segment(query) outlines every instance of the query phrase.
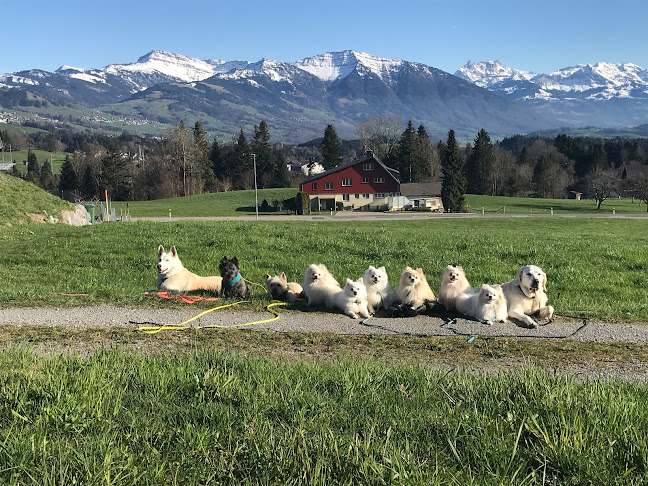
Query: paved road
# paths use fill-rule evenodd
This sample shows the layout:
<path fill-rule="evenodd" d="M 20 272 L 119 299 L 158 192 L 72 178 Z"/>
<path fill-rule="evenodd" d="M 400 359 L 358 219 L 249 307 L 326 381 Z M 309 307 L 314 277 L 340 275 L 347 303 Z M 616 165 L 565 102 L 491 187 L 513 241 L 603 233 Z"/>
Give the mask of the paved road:
<path fill-rule="evenodd" d="M 365 324 L 341 314 L 311 311 L 307 306 L 302 310 L 286 310 L 279 307 L 280 317 L 277 321 L 254 325 L 254 329 L 277 331 L 324 332 L 347 334 L 392 334 L 416 336 L 445 336 L 459 334 L 482 336 L 495 336 L 555 339 L 564 338 L 586 341 L 648 343 L 648 324 L 615 324 L 571 318 L 559 318 L 553 322 L 535 329 L 525 329 L 512 323 L 487 325 L 461 320 L 449 324 L 438 318 L 424 315 L 408 318 L 372 317 Z M 108 306 L 58 309 L 52 308 L 14 308 L 0 309 L 0 325 L 34 325 L 84 327 L 130 327 L 134 329 L 146 323 L 178 324 L 195 316 L 204 309 L 191 308 L 181 309 L 161 309 L 125 308 Z M 188 325 L 207 325 L 228 326 L 273 318 L 270 313 L 244 311 L 232 308 L 211 312 Z"/>
<path fill-rule="evenodd" d="M 505 218 L 520 217 L 525 218 L 529 217 L 536 218 L 604 218 L 627 219 L 643 219 L 648 218 L 648 213 L 632 214 L 574 214 L 568 213 L 551 215 L 547 214 L 512 214 L 492 213 L 488 214 L 468 213 L 394 212 L 387 213 L 383 212 L 358 212 L 343 211 L 330 215 L 325 214 L 309 215 L 259 215 L 259 221 L 339 221 L 362 220 L 400 220 L 404 219 L 411 220 L 429 219 L 476 218 Z M 131 221 L 143 220 L 159 222 L 168 222 L 185 220 L 192 221 L 256 221 L 256 216 L 216 216 L 209 217 L 132 217 Z"/>

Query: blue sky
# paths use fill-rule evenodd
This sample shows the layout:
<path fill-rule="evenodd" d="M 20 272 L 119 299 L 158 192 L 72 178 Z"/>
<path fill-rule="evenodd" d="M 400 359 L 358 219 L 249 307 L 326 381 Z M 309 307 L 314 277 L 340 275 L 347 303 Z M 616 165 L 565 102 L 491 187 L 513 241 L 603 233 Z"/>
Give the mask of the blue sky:
<path fill-rule="evenodd" d="M 0 73 L 36 68 L 52 71 L 64 64 L 88 68 L 133 62 L 154 48 L 202 59 L 244 60 L 253 61 L 265 58 L 289 62 L 327 52 L 353 49 L 377 56 L 419 62 L 453 73 L 469 60 L 475 61 L 499 59 L 504 65 L 524 70 L 547 73 L 563 67 L 600 61 L 616 63 L 632 62 L 648 70 L 648 2 L 644 0 L 605 2 L 599 0 L 489 1 L 458 0 L 403 2 L 375 0 L 271 1 L 195 0 L 191 2 L 100 0 L 0 0 L 0 37 L 3 47 L 0 56 Z"/>

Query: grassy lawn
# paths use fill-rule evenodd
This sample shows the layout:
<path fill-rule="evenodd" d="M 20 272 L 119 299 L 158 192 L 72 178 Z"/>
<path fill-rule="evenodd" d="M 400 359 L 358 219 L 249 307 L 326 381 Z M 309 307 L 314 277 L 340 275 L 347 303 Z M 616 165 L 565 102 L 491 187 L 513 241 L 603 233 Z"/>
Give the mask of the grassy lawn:
<path fill-rule="evenodd" d="M 648 283 L 646 267 L 648 220 L 598 219 L 528 219 L 495 219 L 401 221 L 361 222 L 239 222 L 235 221 L 154 223 L 150 222 L 112 223 L 76 228 L 58 225 L 0 228 L 0 305 L 82 305 L 86 303 L 111 303 L 121 305 L 154 305 L 141 294 L 154 287 L 157 245 L 176 246 L 186 267 L 201 275 L 218 274 L 218 263 L 223 256 L 238 256 L 245 278 L 263 284 L 264 275 L 285 271 L 290 280 L 302 281 L 305 268 L 311 263 L 325 263 L 338 279 L 358 278 L 370 264 L 385 265 L 393 286 L 406 265 L 423 268 L 433 289 L 437 292 L 443 270 L 448 263 L 462 264 L 473 287 L 485 283 L 500 283 L 512 279 L 520 266 L 529 263 L 539 265 L 547 273 L 550 302 L 559 314 L 580 314 L 617 321 L 648 322 L 648 305 L 645 294 Z M 53 295 L 59 292 L 92 294 L 84 298 L 70 298 Z M 257 288 L 256 307 L 267 302 L 265 292 Z"/>
<path fill-rule="evenodd" d="M 116 210 L 116 214 L 125 213 L 129 209 L 131 217 L 168 217 L 170 209 L 173 217 L 201 217 L 224 216 L 242 216 L 255 214 L 255 190 L 245 190 L 197 195 L 191 196 L 147 201 L 115 202 L 111 203 Z M 260 206 L 265 198 L 271 206 L 275 200 L 281 201 L 295 196 L 299 190 L 295 188 L 285 188 L 281 189 L 264 189 L 258 190 L 258 202 Z"/>
<path fill-rule="evenodd" d="M 286 361 L 233 354 L 216 349 L 143 355 L 113 351 L 99 352 L 87 357 L 61 355 L 48 358 L 17 349 L 0 353 L 0 465 L 0 480 L 5 484 L 174 484 L 185 485 L 212 484 L 399 484 L 418 485 L 445 484 L 644 484 L 647 478 L 648 424 L 648 387 L 612 382 L 583 383 L 531 370 L 494 376 L 436 371 L 420 365 L 390 365 L 370 359 L 343 359 L 327 362 Z"/>
<path fill-rule="evenodd" d="M 608 199 L 603 202 L 600 209 L 596 209 L 596 201 L 592 199 L 552 199 L 508 197 L 498 196 L 466 195 L 466 201 L 469 211 L 473 213 L 482 213 L 482 207 L 485 213 L 530 214 L 551 214 L 551 209 L 557 214 L 611 214 L 614 208 L 616 214 L 646 214 L 646 205 L 638 200 L 629 198 L 615 199 Z"/>
<path fill-rule="evenodd" d="M 36 156 L 41 167 L 42 167 L 46 160 L 52 162 L 53 173 L 60 173 L 61 167 L 65 159 L 66 155 L 72 155 L 64 152 L 52 152 L 36 149 L 32 149 L 32 151 Z M 5 162 L 9 163 L 15 161 L 18 169 L 23 173 L 27 173 L 27 165 L 23 165 L 23 161 L 27 161 L 28 154 L 28 150 L 23 150 L 19 151 L 15 151 L 11 152 L 11 158 L 9 152 L 5 152 L 4 155 Z"/>

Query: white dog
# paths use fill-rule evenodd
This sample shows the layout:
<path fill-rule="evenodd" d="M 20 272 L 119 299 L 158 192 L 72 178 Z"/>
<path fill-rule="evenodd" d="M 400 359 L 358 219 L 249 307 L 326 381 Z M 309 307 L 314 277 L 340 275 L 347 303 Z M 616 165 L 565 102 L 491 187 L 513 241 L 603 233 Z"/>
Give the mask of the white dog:
<path fill-rule="evenodd" d="M 532 265 L 527 265 L 519 268 L 515 279 L 501 285 L 508 305 L 508 316 L 519 321 L 531 328 L 537 327 L 537 322 L 529 316 L 533 315 L 541 318 L 552 319 L 555 308 L 546 305 L 548 298 L 545 293 L 547 280 L 546 275 L 539 267 Z"/>
<path fill-rule="evenodd" d="M 219 293 L 222 287 L 222 277 L 218 276 L 201 277 L 191 272 L 184 267 L 179 257 L 175 246 L 172 246 L 169 252 L 166 252 L 163 246 L 159 245 L 158 249 L 157 266 L 157 274 L 156 285 L 159 290 L 175 293 L 179 293 L 203 290 Z"/>
<path fill-rule="evenodd" d="M 308 301 L 308 305 L 324 305 L 330 307 L 331 303 L 331 299 L 334 294 L 342 290 L 338 282 L 323 264 L 311 264 L 306 270 L 303 285 L 303 293 Z"/>
<path fill-rule="evenodd" d="M 507 303 L 500 285 L 491 286 L 489 285 L 482 285 L 479 291 L 472 289 L 464 293 L 459 294 L 456 299 L 456 309 L 462 314 L 478 321 L 490 324 L 491 322 L 496 320 L 501 323 L 506 322 L 508 317 L 507 310 Z"/>
<path fill-rule="evenodd" d="M 408 305 L 415 309 L 423 305 L 427 301 L 434 301 L 436 297 L 431 289 L 421 268 L 413 269 L 408 266 L 401 274 L 398 285 L 390 295 L 389 300 L 390 304 L 398 302 Z"/>
<path fill-rule="evenodd" d="M 462 266 L 456 266 L 448 265 L 445 270 L 442 279 L 438 300 L 449 312 L 456 309 L 455 301 L 459 295 L 472 289 L 466 277 Z"/>
<path fill-rule="evenodd" d="M 355 281 L 348 279 L 343 289 L 333 295 L 331 299 L 331 305 L 338 308 L 353 319 L 357 319 L 359 316 L 367 318 L 370 314 L 368 308 L 366 289 L 362 278 Z"/>
<path fill-rule="evenodd" d="M 363 275 L 363 281 L 366 288 L 368 307 L 369 312 L 372 313 L 382 305 L 387 309 L 387 298 L 389 291 L 389 286 L 388 277 L 384 266 L 376 268 L 370 265 Z"/>

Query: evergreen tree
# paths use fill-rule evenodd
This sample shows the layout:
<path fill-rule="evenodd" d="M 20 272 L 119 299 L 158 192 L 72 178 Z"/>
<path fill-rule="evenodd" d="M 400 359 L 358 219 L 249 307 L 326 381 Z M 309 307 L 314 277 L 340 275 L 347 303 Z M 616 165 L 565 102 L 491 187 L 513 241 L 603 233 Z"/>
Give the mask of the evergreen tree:
<path fill-rule="evenodd" d="M 199 121 L 196 121 L 194 127 L 193 138 L 196 162 L 197 167 L 202 179 L 204 192 L 212 192 L 216 190 L 216 179 L 209 158 L 209 144 L 205 137 L 206 137 L 206 133 L 202 125 Z"/>
<path fill-rule="evenodd" d="M 409 120 L 406 128 L 401 135 L 397 150 L 396 151 L 397 169 L 399 170 L 401 182 L 413 183 L 412 172 L 412 165 L 415 164 L 416 153 L 417 136 L 411 120 Z"/>
<path fill-rule="evenodd" d="M 114 200 L 125 200 L 129 199 L 131 190 L 131 174 L 129 161 L 126 156 L 119 151 L 113 144 L 100 161 L 100 171 L 98 183 L 100 190 L 107 190 L 110 198 Z"/>
<path fill-rule="evenodd" d="M 451 212 L 461 212 L 464 207 L 464 198 L 466 182 L 463 170 L 464 162 L 461 152 L 456 140 L 454 130 L 449 130 L 447 142 L 441 155 L 442 181 L 442 199 L 445 210 Z"/>
<path fill-rule="evenodd" d="M 28 162 L 28 168 L 26 178 L 26 180 L 35 184 L 39 183 L 41 168 L 36 156 L 29 148 L 27 160 Z"/>
<path fill-rule="evenodd" d="M 325 129 L 323 139 L 319 149 L 322 156 L 322 165 L 326 171 L 342 163 L 342 153 L 341 155 L 342 148 L 341 143 L 332 124 L 329 124 Z"/>
<path fill-rule="evenodd" d="M 235 190 L 247 189 L 252 186 L 253 176 L 252 172 L 253 166 L 253 162 L 249 145 L 242 128 L 239 133 L 234 142 L 233 150 L 226 162 L 226 173 L 232 182 L 232 188 Z"/>
<path fill-rule="evenodd" d="M 250 144 L 250 149 L 255 155 L 257 175 L 257 186 L 261 188 L 274 187 L 275 165 L 274 154 L 269 141 L 270 137 L 267 124 L 264 120 L 258 126 L 254 125 L 254 136 Z"/>
<path fill-rule="evenodd" d="M 487 131 L 481 128 L 474 142 L 474 146 L 467 160 L 466 166 L 467 192 L 474 194 L 485 194 L 492 195 L 492 183 L 491 179 L 494 162 L 493 146 Z"/>
<path fill-rule="evenodd" d="M 50 161 L 46 159 L 41 169 L 41 172 L 39 180 L 40 184 L 39 185 L 44 189 L 49 191 L 56 187 L 56 179 L 53 173 L 51 163 Z"/>
<path fill-rule="evenodd" d="M 274 187 L 290 187 L 291 183 L 286 160 L 283 152 L 279 151 L 275 155 L 275 168 Z"/>
<path fill-rule="evenodd" d="M 81 182 L 81 191 L 85 199 L 89 199 L 91 200 L 97 198 L 98 196 L 99 189 L 94 171 L 91 165 L 87 165 L 84 170 Z"/>
<path fill-rule="evenodd" d="M 78 183 L 78 178 L 76 173 L 72 165 L 69 155 L 66 155 L 64 162 L 61 167 L 61 173 L 59 181 L 58 188 L 61 191 L 73 191 L 77 189 Z"/>
<path fill-rule="evenodd" d="M 211 166 L 213 172 L 216 178 L 222 180 L 227 176 L 224 174 L 223 157 L 222 152 L 217 140 L 215 138 L 209 153 L 209 159 Z"/>
<path fill-rule="evenodd" d="M 413 165 L 413 182 L 420 182 L 435 176 L 439 170 L 439 162 L 437 152 L 432 144 L 424 126 L 421 124 L 418 129 L 416 140 L 417 141 L 415 153 L 416 153 L 415 162 Z"/>

